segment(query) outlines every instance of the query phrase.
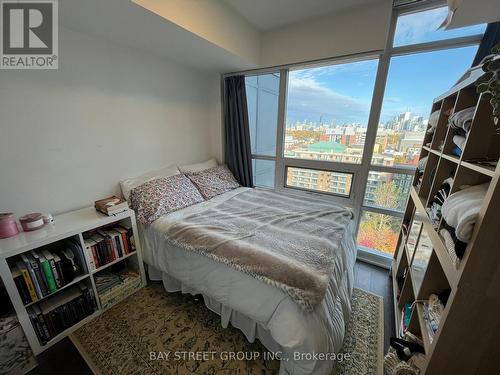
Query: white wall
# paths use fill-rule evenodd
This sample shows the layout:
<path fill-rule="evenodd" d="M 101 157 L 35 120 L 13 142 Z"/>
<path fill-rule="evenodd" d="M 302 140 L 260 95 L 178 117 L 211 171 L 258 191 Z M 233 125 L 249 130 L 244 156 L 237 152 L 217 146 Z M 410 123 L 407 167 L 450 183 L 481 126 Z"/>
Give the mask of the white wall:
<path fill-rule="evenodd" d="M 299 62 L 316 60 L 370 51 L 384 49 L 389 29 L 392 5 L 392 0 L 382 0 L 378 2 L 356 7 L 317 18 L 264 33 L 262 38 L 261 67 L 268 67 Z"/>
<path fill-rule="evenodd" d="M 200 72 L 147 55 L 142 52 L 105 42 L 61 27 L 59 71 L 0 71 L 0 212 L 13 211 L 17 216 L 36 211 L 56 213 L 90 205 L 97 199 L 119 191 L 118 180 L 173 163 L 197 162 L 214 154 L 220 158 L 220 122 L 219 81 L 217 75 Z"/>

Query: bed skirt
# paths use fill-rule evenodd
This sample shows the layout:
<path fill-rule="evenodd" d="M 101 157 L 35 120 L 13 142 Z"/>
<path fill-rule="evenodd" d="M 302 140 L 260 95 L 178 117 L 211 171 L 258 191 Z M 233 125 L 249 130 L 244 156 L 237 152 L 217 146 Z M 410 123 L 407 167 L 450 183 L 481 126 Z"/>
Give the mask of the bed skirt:
<path fill-rule="evenodd" d="M 269 331 L 250 318 L 224 305 L 207 295 L 201 294 L 208 309 L 221 316 L 221 325 L 227 329 L 229 322 L 234 327 L 239 329 L 245 336 L 249 342 L 254 342 L 256 338 L 271 352 L 278 352 L 282 351 L 281 346 L 274 341 Z M 190 294 L 195 295 L 200 294 L 195 290 L 177 280 L 166 273 L 162 272 L 154 267 L 147 265 L 150 280 L 157 281 L 162 281 L 164 287 L 167 292 L 181 292 L 184 294 Z"/>

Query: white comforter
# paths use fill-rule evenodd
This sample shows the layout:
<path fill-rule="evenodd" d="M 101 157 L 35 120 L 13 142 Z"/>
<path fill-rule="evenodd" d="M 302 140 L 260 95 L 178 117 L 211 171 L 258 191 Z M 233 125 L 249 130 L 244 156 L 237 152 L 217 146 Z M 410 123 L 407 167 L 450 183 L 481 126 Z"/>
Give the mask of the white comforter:
<path fill-rule="evenodd" d="M 336 279 L 332 276 L 323 302 L 311 313 L 304 311 L 283 291 L 227 266 L 199 254 L 175 247 L 165 240 L 163 227 L 185 215 L 201 212 L 248 189 L 239 188 L 204 202 L 167 215 L 159 219 L 149 226 L 142 226 L 140 236 L 146 263 L 153 267 L 149 273 L 159 270 L 167 290 L 202 294 L 208 307 L 222 316 L 223 327 L 229 323 L 243 331 L 251 342 L 257 337 L 270 351 L 280 351 L 289 360 L 281 360 L 280 374 L 330 374 L 335 362 L 316 360 L 306 354 L 318 353 L 336 353 L 341 349 L 343 341 L 346 323 L 351 311 L 350 300 L 353 284 L 353 274 L 356 248 L 353 234 L 352 223 L 347 227 L 339 248 L 342 253 L 341 260 L 343 271 Z"/>

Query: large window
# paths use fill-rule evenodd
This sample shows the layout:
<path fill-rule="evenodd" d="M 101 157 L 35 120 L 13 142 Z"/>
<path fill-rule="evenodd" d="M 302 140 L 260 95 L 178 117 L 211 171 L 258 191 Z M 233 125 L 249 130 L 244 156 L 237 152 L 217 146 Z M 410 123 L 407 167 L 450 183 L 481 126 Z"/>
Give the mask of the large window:
<path fill-rule="evenodd" d="M 284 156 L 290 158 L 319 160 L 343 163 L 352 163 L 361 164 L 370 108 L 377 68 L 377 60 L 362 61 L 324 66 L 313 68 L 295 70 L 289 71 L 288 82 L 285 139 Z"/>
<path fill-rule="evenodd" d="M 446 31 L 437 29 L 446 16 L 446 7 L 423 8 L 418 5 L 395 10 L 397 16 L 390 37 L 393 42 L 381 55 L 359 57 L 304 67 L 284 68 L 278 71 L 246 76 L 246 81 L 252 150 L 254 181 L 257 186 L 278 189 L 295 189 L 322 194 L 354 208 L 358 228 L 357 239 L 360 249 L 369 249 L 384 253 L 394 253 L 404 210 L 412 187 L 412 181 L 428 120 L 433 99 L 451 88 L 471 64 L 486 25 L 479 25 Z"/>

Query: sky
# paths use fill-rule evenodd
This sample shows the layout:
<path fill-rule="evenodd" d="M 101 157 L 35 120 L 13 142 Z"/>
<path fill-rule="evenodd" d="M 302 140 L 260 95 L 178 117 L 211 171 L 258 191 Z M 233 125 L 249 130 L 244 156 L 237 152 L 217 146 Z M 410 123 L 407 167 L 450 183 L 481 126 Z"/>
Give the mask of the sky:
<path fill-rule="evenodd" d="M 287 104 L 287 124 L 305 121 L 341 124 L 356 123 L 366 126 L 368 119 L 378 63 L 377 59 L 365 61 L 290 71 Z M 477 50 L 477 45 L 456 49 L 415 54 L 391 58 L 380 122 L 384 123 L 396 115 L 409 110 L 415 115 L 428 116 L 433 99 L 451 88 L 455 83 L 470 66 Z M 396 29 L 394 45 L 398 46 L 444 39 L 450 37 L 479 34 L 484 32 L 485 25 L 481 25 L 446 31 L 435 31 L 446 15 L 446 8 L 440 8 L 429 11 L 406 15 L 399 18 Z"/>

